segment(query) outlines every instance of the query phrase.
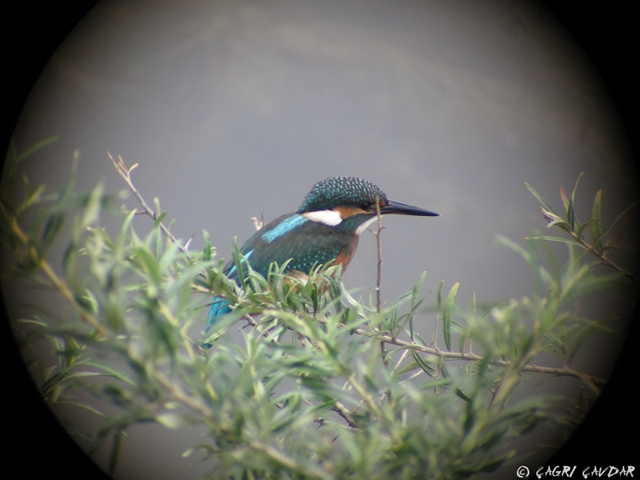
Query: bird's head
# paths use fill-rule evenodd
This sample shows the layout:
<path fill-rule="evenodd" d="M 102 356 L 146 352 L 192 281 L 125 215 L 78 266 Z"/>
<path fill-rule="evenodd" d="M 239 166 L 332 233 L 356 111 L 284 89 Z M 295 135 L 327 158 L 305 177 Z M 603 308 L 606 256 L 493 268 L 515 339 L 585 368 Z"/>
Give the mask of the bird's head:
<path fill-rule="evenodd" d="M 377 215 L 378 209 L 382 215 L 389 214 L 396 214 L 418 216 L 438 216 L 438 214 L 421 208 L 388 199 L 384 192 L 377 186 L 365 180 L 355 177 L 344 177 L 327 178 L 315 184 L 305 198 L 297 213 L 313 221 L 333 227 L 353 227 L 359 233 L 373 221 Z"/>

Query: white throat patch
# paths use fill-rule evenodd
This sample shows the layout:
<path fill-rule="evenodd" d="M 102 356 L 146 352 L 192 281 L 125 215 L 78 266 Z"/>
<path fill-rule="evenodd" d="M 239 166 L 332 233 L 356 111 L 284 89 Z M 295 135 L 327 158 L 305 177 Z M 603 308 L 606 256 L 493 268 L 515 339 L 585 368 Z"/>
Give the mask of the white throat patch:
<path fill-rule="evenodd" d="M 333 210 L 321 210 L 319 211 L 315 211 L 303 213 L 302 216 L 312 221 L 329 226 L 337 226 L 342 222 L 342 218 L 340 212 Z"/>

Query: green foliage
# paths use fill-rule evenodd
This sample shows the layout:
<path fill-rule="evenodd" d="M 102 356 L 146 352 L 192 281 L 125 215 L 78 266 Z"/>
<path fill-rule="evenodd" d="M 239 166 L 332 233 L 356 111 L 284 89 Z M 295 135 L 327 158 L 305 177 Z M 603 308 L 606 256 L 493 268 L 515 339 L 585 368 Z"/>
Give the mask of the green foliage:
<path fill-rule="evenodd" d="M 636 282 L 639 282 L 638 276 L 620 267 L 608 257 L 608 253 L 617 247 L 611 240 L 610 234 L 639 202 L 634 202 L 616 216 L 614 220 L 604 227 L 601 216 L 602 190 L 597 191 L 591 212 L 591 217 L 587 222 L 581 223 L 578 219 L 575 207 L 576 203 L 575 197 L 581 174 L 577 180 L 570 198 L 566 196 L 564 187 L 560 186 L 560 194 L 564 208 L 564 218 L 558 214 L 548 202 L 532 187 L 525 182 L 525 185 L 541 203 L 541 210 L 548 223 L 547 228 L 557 227 L 564 231 L 567 235 L 559 236 L 540 235 L 529 237 L 535 240 L 541 240 L 564 243 L 577 248 L 585 255 L 593 255 L 597 261 L 622 273 Z"/>
<path fill-rule="evenodd" d="M 50 340 L 56 363 L 41 371 L 40 388 L 47 402 L 72 404 L 105 418 L 101 429 L 90 438 L 92 451 L 109 438 L 114 439 L 111 469 L 115 467 L 123 432 L 136 423 L 155 422 L 169 429 L 205 424 L 208 434 L 184 454 L 211 465 L 211 478 L 444 478 L 462 478 L 496 469 L 507 460 L 522 456 L 509 440 L 545 423 L 560 426 L 576 421 L 583 412 L 566 409 L 571 402 L 522 389 L 537 380 L 561 375 L 588 386 L 594 397 L 603 381 L 573 367 L 574 358 L 591 336 L 602 331 L 609 319 L 589 319 L 571 309 L 571 302 L 585 294 L 613 287 L 632 275 L 618 268 L 610 275 L 597 275 L 583 257 L 587 253 L 609 266 L 607 236 L 618 220 L 603 228 L 600 216 L 601 193 L 596 196 L 590 221 L 581 225 L 575 215 L 575 188 L 570 200 L 563 193 L 564 219 L 532 187 L 551 226 L 559 227 L 568 237 L 532 236 L 524 248 L 503 237 L 499 242 L 520 255 L 529 265 L 540 290 L 530 297 L 506 302 L 488 311 L 462 310 L 457 303 L 458 283 L 447 290 L 443 283 L 426 295 L 421 294 L 424 273 L 409 292 L 379 311 L 373 301 L 356 300 L 344 290 L 337 267 L 318 267 L 305 283 L 283 274 L 284 266 L 273 265 L 267 279 L 241 264 L 237 248 L 234 254 L 244 289 L 227 279 L 206 231 L 203 251 L 189 251 L 163 231 L 162 214 L 157 215 L 149 233 L 141 236 L 134 228 L 136 211 L 122 214 L 122 228 L 113 234 L 99 225 L 100 213 L 112 203 L 100 184 L 90 194 L 74 192 L 73 176 L 59 194 L 44 195 L 45 188 L 27 186 L 23 200 L 17 206 L 1 200 L 2 244 L 12 256 L 13 273 L 35 279 L 57 292 L 61 301 L 60 312 L 22 319 L 29 343 L 43 336 Z M 213 293 L 229 299 L 234 309 L 202 339 L 207 303 Z M 61 273 L 50 266 L 46 256 L 66 225 L 71 227 Z M 108 416 L 75 395 L 81 389 L 112 406 Z M 568 259 L 563 266 L 545 245 L 549 240 L 568 244 Z M 433 322 L 433 339 L 424 340 L 417 323 Z M 552 356 L 551 367 L 534 364 L 543 354 Z M 551 268 L 545 267 L 539 250 L 549 255 Z M 590 241 L 583 240 L 590 224 Z M 203 340 L 213 345 L 202 349 Z"/>

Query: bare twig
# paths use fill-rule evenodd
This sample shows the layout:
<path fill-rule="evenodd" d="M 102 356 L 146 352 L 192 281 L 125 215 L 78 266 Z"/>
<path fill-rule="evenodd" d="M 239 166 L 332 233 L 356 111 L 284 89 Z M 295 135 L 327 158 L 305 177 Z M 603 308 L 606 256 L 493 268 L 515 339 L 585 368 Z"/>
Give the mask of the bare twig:
<path fill-rule="evenodd" d="M 380 204 L 379 198 L 376 195 L 376 204 L 377 228 L 375 232 L 373 232 L 376 238 L 377 254 L 377 268 L 376 291 L 376 310 L 379 314 L 381 310 L 381 286 L 382 266 L 383 260 L 381 246 L 381 233 L 383 229 L 382 224 Z M 384 341 L 380 341 L 380 345 L 381 357 L 384 365 L 389 371 L 389 360 L 387 354 L 385 343 Z M 385 392 L 388 399 L 391 401 L 393 400 L 390 389 Z M 390 331 L 391 335 L 393 336 L 393 330 Z"/>
<path fill-rule="evenodd" d="M 414 350 L 433 355 L 443 359 L 472 361 L 474 362 L 484 360 L 483 356 L 469 352 L 456 352 L 441 350 L 436 347 L 430 347 L 416 343 L 399 339 L 383 334 L 379 334 L 375 331 L 367 331 L 358 328 L 350 330 L 354 333 L 372 336 L 378 340 L 386 342 L 397 346 Z M 560 368 L 539 366 L 534 364 L 527 364 L 519 370 L 522 372 L 530 372 L 554 375 L 559 376 L 567 376 L 590 381 L 597 385 L 604 385 L 606 380 L 579 372 L 567 367 Z M 505 366 L 509 366 L 511 362 L 500 360 L 490 362 L 494 365 Z"/>
<path fill-rule="evenodd" d="M 336 401 L 332 410 L 339 414 L 347 423 L 350 428 L 358 428 L 356 424 L 351 411 L 341 402 L 336 400 Z"/>
<path fill-rule="evenodd" d="M 109 152 L 108 154 L 109 158 L 119 174 L 125 181 L 131 191 L 138 200 L 143 209 L 143 213 L 149 215 L 154 221 L 158 221 L 158 215 L 146 202 L 140 193 L 134 185 L 131 178 L 131 172 L 138 166 L 138 162 L 130 167 L 126 166 L 121 156 L 119 154 L 117 162 Z M 172 242 L 178 245 L 179 250 L 184 253 L 188 253 L 188 249 L 177 241 L 177 240 L 164 224 L 160 221 L 159 225 L 163 234 Z M 187 245 L 191 242 L 189 241 Z"/>
<path fill-rule="evenodd" d="M 381 220 L 381 212 L 380 207 L 379 200 L 376 196 L 377 231 L 373 232 L 376 238 L 377 252 L 377 269 L 376 292 L 376 307 L 378 314 L 381 309 L 381 278 L 382 266 L 383 258 L 382 260 L 381 241 L 381 232 L 383 228 Z"/>
<path fill-rule="evenodd" d="M 130 190 L 138 200 L 144 211 L 138 213 L 149 215 L 155 222 L 159 219 L 158 215 L 146 202 L 133 183 L 131 176 L 131 172 L 139 165 L 137 163 L 128 168 L 119 154 L 117 162 L 108 151 L 108 156 L 118 173 L 126 182 Z M 177 245 L 180 251 L 185 254 L 189 255 L 188 247 L 193 239 L 195 234 L 191 236 L 184 246 L 182 245 L 162 222 L 158 222 L 163 234 L 172 242 Z M 201 271 L 198 276 L 206 280 L 207 276 Z"/>

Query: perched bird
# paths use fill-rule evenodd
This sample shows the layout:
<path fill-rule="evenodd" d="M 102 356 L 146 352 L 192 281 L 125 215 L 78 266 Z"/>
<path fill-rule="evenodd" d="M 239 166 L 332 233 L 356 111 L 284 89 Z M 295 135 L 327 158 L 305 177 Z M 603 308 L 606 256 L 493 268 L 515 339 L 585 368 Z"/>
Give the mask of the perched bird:
<path fill-rule="evenodd" d="M 284 272 L 308 274 L 313 267 L 331 262 L 335 265 L 340 264 L 345 270 L 356 251 L 360 234 L 377 218 L 378 204 L 381 215 L 394 214 L 421 216 L 438 216 L 438 214 L 421 208 L 390 200 L 377 186 L 360 178 L 340 176 L 326 179 L 315 184 L 296 212 L 280 216 L 259 230 L 240 248 L 240 252 L 255 271 L 266 277 L 270 263 L 276 262 L 281 265 L 290 260 Z M 206 327 L 207 331 L 222 315 L 231 312 L 228 301 L 216 296 L 211 307 Z M 238 282 L 237 266 L 231 260 L 224 268 L 225 275 Z"/>

